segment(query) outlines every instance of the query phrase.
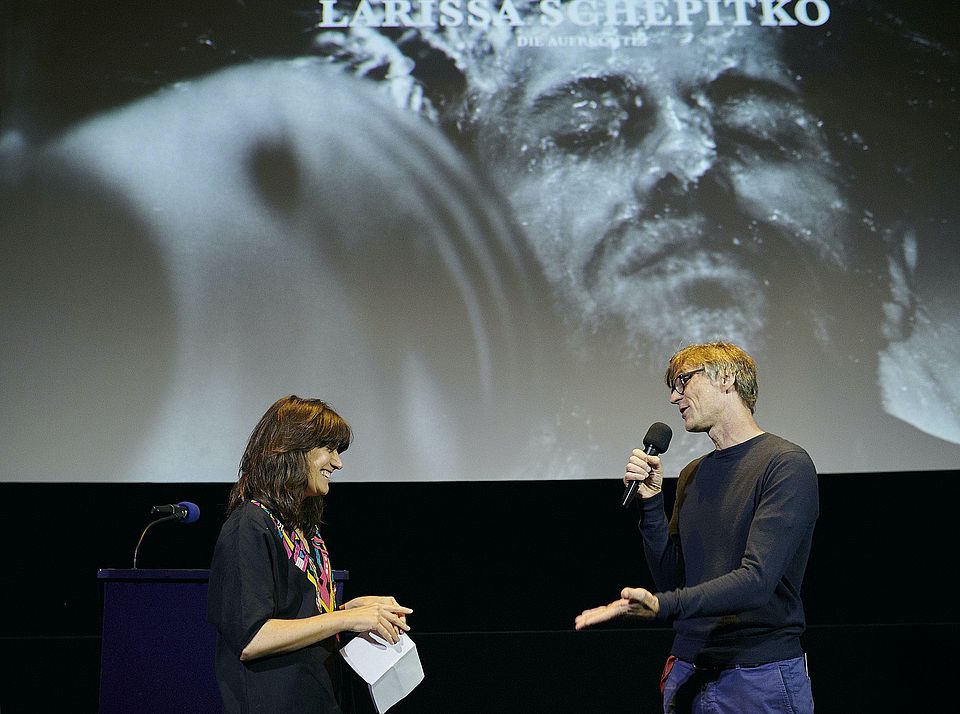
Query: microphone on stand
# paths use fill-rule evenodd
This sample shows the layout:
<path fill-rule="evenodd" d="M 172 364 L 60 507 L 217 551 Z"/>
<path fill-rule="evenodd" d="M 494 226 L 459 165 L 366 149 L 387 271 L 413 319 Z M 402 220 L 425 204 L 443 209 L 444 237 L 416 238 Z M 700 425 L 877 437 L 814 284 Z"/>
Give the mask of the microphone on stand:
<path fill-rule="evenodd" d="M 162 522 L 174 520 L 183 523 L 191 523 L 195 522 L 199 519 L 200 513 L 198 506 L 191 502 L 184 501 L 176 504 L 170 504 L 151 507 L 151 514 L 160 514 L 161 516 L 148 524 L 143 530 L 135 548 L 133 558 L 133 569 L 137 569 L 137 563 L 138 551 L 148 530 L 155 525 Z"/>
<path fill-rule="evenodd" d="M 649 455 L 658 455 L 666 451 L 672 438 L 672 429 L 667 425 L 660 422 L 655 422 L 649 428 L 643 439 L 643 443 L 645 447 L 644 452 Z M 639 487 L 640 481 L 630 481 L 623 495 L 622 504 L 624 508 L 628 508 L 633 501 Z"/>
<path fill-rule="evenodd" d="M 151 514 L 157 514 L 173 516 L 184 523 L 193 523 L 199 519 L 199 508 L 193 503 L 184 501 L 176 504 L 172 504 L 157 506 L 153 506 L 151 510 Z"/>

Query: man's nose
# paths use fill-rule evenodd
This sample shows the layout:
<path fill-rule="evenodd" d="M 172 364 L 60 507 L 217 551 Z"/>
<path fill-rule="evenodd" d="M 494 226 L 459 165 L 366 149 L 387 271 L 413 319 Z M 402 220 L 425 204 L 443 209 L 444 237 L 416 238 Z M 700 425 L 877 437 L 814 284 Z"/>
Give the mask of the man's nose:
<path fill-rule="evenodd" d="M 674 97 L 666 97 L 659 108 L 654 129 L 643 142 L 643 160 L 635 184 L 637 192 L 641 197 L 646 195 L 665 179 L 682 191 L 687 189 L 709 171 L 716 161 L 716 147 L 712 125 L 705 111 Z"/>

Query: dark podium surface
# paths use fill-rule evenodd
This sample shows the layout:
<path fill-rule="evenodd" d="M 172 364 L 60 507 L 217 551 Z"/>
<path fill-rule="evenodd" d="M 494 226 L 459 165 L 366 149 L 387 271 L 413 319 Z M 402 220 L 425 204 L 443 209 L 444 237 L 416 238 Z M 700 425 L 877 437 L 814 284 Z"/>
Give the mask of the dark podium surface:
<path fill-rule="evenodd" d="M 206 610 L 209 569 L 100 569 L 97 575 L 103 586 L 103 616 L 99 709 L 100 713 L 200 712 L 210 714 L 223 711 L 214 672 L 216 630 L 206 619 Z M 349 579 L 349 571 L 333 570 L 336 602 L 343 602 L 344 581 Z"/>
<path fill-rule="evenodd" d="M 222 707 L 213 669 L 217 631 L 205 620 L 209 570 L 142 569 L 102 570 L 97 575 L 103 586 L 103 621 L 99 704 L 101 714 L 139 712 L 220 712 Z"/>

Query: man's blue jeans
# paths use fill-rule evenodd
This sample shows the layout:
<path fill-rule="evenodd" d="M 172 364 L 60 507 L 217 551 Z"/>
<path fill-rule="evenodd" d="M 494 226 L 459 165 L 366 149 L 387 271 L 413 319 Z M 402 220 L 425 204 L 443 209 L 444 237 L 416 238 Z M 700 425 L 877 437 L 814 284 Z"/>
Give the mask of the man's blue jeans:
<path fill-rule="evenodd" d="M 723 669 L 701 669 L 681 660 L 675 660 L 664 685 L 663 696 L 665 714 L 812 714 L 814 710 L 811 685 L 806 669 L 805 656 L 756 666 L 742 666 Z"/>

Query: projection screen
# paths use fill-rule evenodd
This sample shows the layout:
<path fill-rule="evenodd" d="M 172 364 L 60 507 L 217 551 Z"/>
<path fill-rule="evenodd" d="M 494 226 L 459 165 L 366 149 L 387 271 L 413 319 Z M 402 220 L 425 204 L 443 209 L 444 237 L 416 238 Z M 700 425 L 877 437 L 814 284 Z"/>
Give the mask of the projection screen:
<path fill-rule="evenodd" d="M 0 105 L 2 481 L 232 481 L 249 432 L 270 403 L 287 394 L 325 398 L 356 430 L 341 479 L 400 481 L 615 478 L 651 423 L 660 420 L 675 430 L 664 466 L 670 475 L 712 446 L 705 434 L 686 434 L 662 378 L 670 355 L 685 344 L 719 339 L 739 343 L 759 361 L 758 424 L 807 448 L 822 474 L 956 468 L 960 460 L 960 323 L 957 294 L 958 72 L 955 4 L 792 0 L 433 0 L 322 0 L 318 2 L 123 3 L 5 2 L 3 28 L 4 85 Z"/>

